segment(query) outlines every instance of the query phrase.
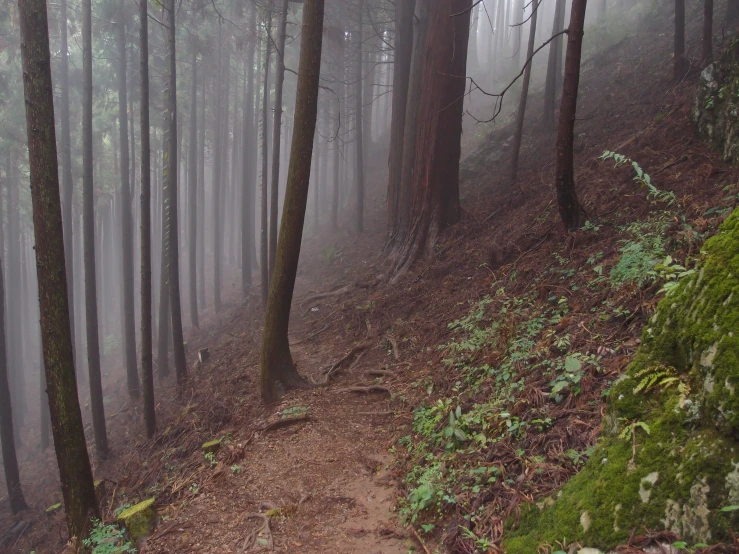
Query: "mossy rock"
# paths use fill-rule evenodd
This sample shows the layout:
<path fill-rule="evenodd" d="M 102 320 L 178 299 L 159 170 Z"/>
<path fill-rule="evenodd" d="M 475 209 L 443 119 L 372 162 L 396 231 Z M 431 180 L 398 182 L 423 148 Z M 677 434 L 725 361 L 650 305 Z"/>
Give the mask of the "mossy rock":
<path fill-rule="evenodd" d="M 154 505 L 155 499 L 153 498 L 137 504 L 121 512 L 118 516 L 117 520 L 120 525 L 125 528 L 132 543 L 136 543 L 152 533 L 156 525 L 157 519 L 157 514 Z"/>
<path fill-rule="evenodd" d="M 62 510 L 62 503 L 56 503 L 46 508 L 45 512 L 47 516 L 50 516 Z"/>
<path fill-rule="evenodd" d="M 214 453 L 218 451 L 221 447 L 221 443 L 220 439 L 207 442 L 202 445 L 202 448 L 205 453 Z"/>
<path fill-rule="evenodd" d="M 510 522 L 504 549 L 510 553 L 536 552 L 539 544 L 578 543 L 607 551 L 636 533 L 666 528 L 690 543 L 731 541 L 730 530 L 739 528 L 739 512 L 720 512 L 723 506 L 739 504 L 739 304 L 739 209 L 728 218 L 717 235 L 705 243 L 698 272 L 684 280 L 660 304 L 642 335 L 642 346 L 625 374 L 613 386 L 608 397 L 608 409 L 601 438 L 586 467 L 551 498 L 524 507 L 517 526 Z"/>

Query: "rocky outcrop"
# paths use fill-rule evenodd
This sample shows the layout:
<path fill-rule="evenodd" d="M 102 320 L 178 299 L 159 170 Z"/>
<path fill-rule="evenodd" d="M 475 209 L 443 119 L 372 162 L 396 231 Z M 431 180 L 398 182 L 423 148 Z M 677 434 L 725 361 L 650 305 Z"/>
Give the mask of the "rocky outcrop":
<path fill-rule="evenodd" d="M 671 530 L 690 544 L 731 541 L 730 530 L 739 528 L 739 407 L 739 209 L 728 218 L 717 235 L 705 243 L 698 271 L 686 278 L 663 300 L 643 333 L 642 346 L 626 373 L 612 385 L 602 438 L 585 468 L 554 496 L 524 509 L 518 522 L 512 522 L 505 549 L 509 553 L 535 553 L 540 545 L 564 545 L 563 551 L 576 544 L 605 551 L 646 530 Z M 725 150 L 732 157 L 733 147 Z"/>
<path fill-rule="evenodd" d="M 715 148 L 721 152 L 724 160 L 739 164 L 739 39 L 734 39 L 730 45 L 726 48 L 718 61 L 706 67 L 701 74 L 699 86 L 693 111 L 693 118 L 700 136 Z"/>

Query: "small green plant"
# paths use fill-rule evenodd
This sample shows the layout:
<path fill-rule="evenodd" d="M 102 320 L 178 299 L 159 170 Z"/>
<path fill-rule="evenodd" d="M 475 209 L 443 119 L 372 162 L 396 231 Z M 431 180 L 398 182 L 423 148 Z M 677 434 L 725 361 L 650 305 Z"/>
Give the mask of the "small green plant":
<path fill-rule="evenodd" d="M 188 488 L 189 492 L 196 495 L 199 494 L 199 487 L 198 483 L 192 483 L 190 487 Z"/>
<path fill-rule="evenodd" d="M 675 192 L 667 191 L 663 191 L 655 187 L 651 182 L 651 178 L 638 164 L 630 158 L 618 153 L 606 150 L 598 159 L 604 160 L 612 159 L 616 161 L 615 168 L 625 164 L 630 164 L 634 170 L 636 174 L 633 180 L 646 187 L 649 191 L 647 198 L 656 200 L 666 202 L 668 206 L 673 204 L 676 200 Z"/>
<path fill-rule="evenodd" d="M 695 269 L 688 270 L 683 266 L 673 262 L 672 256 L 667 255 L 662 263 L 658 264 L 654 268 L 659 278 L 665 281 L 665 283 L 660 291 L 670 295 L 676 288 L 680 280 L 695 273 Z"/>
<path fill-rule="evenodd" d="M 283 419 L 302 416 L 307 414 L 309 410 L 309 407 L 301 406 L 296 406 L 284 409 L 281 413 L 281 419 Z"/>
<path fill-rule="evenodd" d="M 235 475 L 238 475 L 242 470 L 242 466 L 238 465 L 239 464 L 235 464 L 230 467 L 231 472 Z"/>
<path fill-rule="evenodd" d="M 634 395 L 642 392 L 646 394 L 658 388 L 665 389 L 676 386 L 680 397 L 681 406 L 690 393 L 690 386 L 678 376 L 675 368 L 671 366 L 663 364 L 657 364 L 646 367 L 634 374 L 634 379 L 640 380 L 634 389 Z"/>
<path fill-rule="evenodd" d="M 619 260 L 610 273 L 611 284 L 616 287 L 629 283 L 633 283 L 640 287 L 653 283 L 661 277 L 659 273 L 655 268 L 666 258 L 664 233 L 670 221 L 665 218 L 638 222 L 632 224 L 624 229 L 631 234 L 633 238 L 629 240 L 624 240 Z"/>
<path fill-rule="evenodd" d="M 89 537 L 83 540 L 83 544 L 90 550 L 92 554 L 133 554 L 137 552 L 131 543 L 125 540 L 123 530 L 115 524 L 106 524 L 96 519 L 92 519 L 92 528 Z"/>
<path fill-rule="evenodd" d="M 209 463 L 211 468 L 216 466 L 218 462 L 217 462 L 215 453 L 213 452 L 209 452 L 205 454 L 205 460 Z"/>
<path fill-rule="evenodd" d="M 694 552 L 698 548 L 705 548 L 709 546 L 708 544 L 704 543 L 696 543 L 691 547 L 687 542 L 683 541 L 677 541 L 672 543 L 673 547 L 680 550 L 684 550 L 688 552 Z"/>

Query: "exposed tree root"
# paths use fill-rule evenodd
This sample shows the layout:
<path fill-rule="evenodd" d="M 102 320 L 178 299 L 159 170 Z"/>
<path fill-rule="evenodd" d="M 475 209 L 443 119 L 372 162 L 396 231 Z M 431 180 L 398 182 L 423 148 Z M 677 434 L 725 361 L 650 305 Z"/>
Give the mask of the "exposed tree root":
<path fill-rule="evenodd" d="M 336 290 L 323 293 L 314 294 L 305 298 L 298 303 L 298 306 L 301 307 L 306 303 L 325 298 L 340 295 L 349 291 L 352 287 L 352 283 L 341 288 Z"/>
<path fill-rule="evenodd" d="M 365 386 L 353 386 L 341 389 L 336 389 L 335 393 L 336 392 L 348 392 L 361 394 L 372 393 L 391 393 L 390 389 L 384 386 L 380 385 L 367 385 Z"/>
<path fill-rule="evenodd" d="M 354 368 L 363 355 L 365 350 L 369 347 L 369 343 L 363 343 L 354 347 L 350 352 L 327 368 L 320 371 L 320 377 L 312 379 L 315 384 L 320 385 L 326 384 L 338 371 L 344 363 L 355 356 L 357 356 L 353 363 L 351 365 L 349 369 Z"/>
<path fill-rule="evenodd" d="M 381 377 L 392 378 L 397 377 L 395 373 L 389 370 L 381 369 L 368 369 L 364 374 L 370 377 Z"/>
<path fill-rule="evenodd" d="M 261 430 L 262 433 L 265 433 L 282 428 L 298 423 L 309 421 L 312 419 L 307 415 L 302 415 L 289 418 L 281 419 L 266 425 Z"/>
<path fill-rule="evenodd" d="M 393 356 L 395 361 L 399 361 L 399 350 L 398 345 L 396 340 L 392 335 L 388 334 L 385 336 L 392 346 L 393 352 Z"/>
<path fill-rule="evenodd" d="M 358 412 L 358 415 L 367 416 L 390 416 L 394 415 L 394 411 L 370 411 L 368 412 Z"/>
<path fill-rule="evenodd" d="M 262 519 L 262 526 L 249 534 L 246 538 L 242 546 L 242 552 L 248 552 L 252 550 L 273 550 L 274 546 L 274 542 L 270 527 L 269 517 L 261 513 L 247 513 L 247 519 Z"/>

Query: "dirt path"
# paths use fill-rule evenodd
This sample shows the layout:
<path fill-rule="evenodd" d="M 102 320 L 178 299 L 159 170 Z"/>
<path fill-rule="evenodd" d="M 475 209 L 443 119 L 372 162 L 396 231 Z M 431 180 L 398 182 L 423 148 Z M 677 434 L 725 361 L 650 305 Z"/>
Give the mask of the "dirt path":
<path fill-rule="evenodd" d="M 219 465 L 212 468 L 211 479 L 200 480 L 184 502 L 172 504 L 163 511 L 162 524 L 141 552 L 214 554 L 257 551 L 260 542 L 268 537 L 266 533 L 254 537 L 264 520 L 254 515 L 271 510 L 270 526 L 275 552 L 308 553 L 406 554 L 410 543 L 403 530 L 398 530 L 391 510 L 394 499 L 392 479 L 386 467 L 388 447 L 398 423 L 388 393 L 356 394 L 341 390 L 352 384 L 371 382 L 364 372 L 377 366 L 388 353 L 371 349 L 348 372 L 338 374 L 336 382 L 316 389 L 289 393 L 280 405 L 264 410 L 260 417 L 266 422 L 305 413 L 310 420 L 267 432 L 253 431 L 264 423 L 233 429 L 228 443 L 218 455 Z M 302 374 L 316 378 L 321 370 L 346 354 L 344 341 L 327 333 L 322 343 L 294 345 L 292 352 Z M 256 387 L 256 352 L 247 356 L 247 387 Z M 248 402 L 254 402 L 257 391 L 251 389 Z M 342 367 L 345 371 L 352 365 L 350 360 Z M 220 349 L 216 347 L 213 354 L 218 357 Z"/>

